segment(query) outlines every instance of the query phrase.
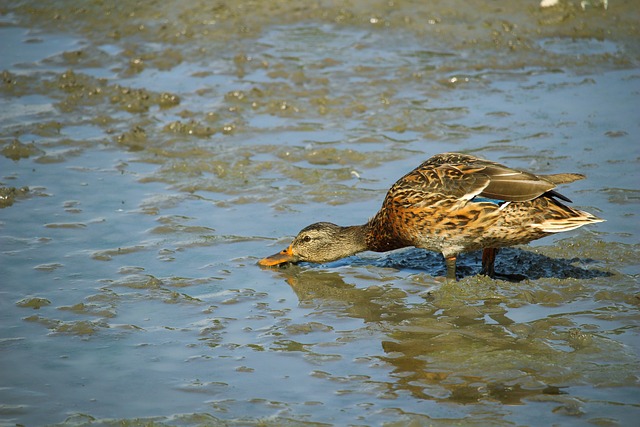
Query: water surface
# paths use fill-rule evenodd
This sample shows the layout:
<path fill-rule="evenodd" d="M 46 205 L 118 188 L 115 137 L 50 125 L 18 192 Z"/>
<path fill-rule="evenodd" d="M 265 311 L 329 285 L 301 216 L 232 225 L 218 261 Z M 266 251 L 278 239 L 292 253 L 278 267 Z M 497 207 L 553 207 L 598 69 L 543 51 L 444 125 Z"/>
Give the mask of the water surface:
<path fill-rule="evenodd" d="M 638 177 L 640 159 L 638 11 L 630 2 L 593 3 L 585 9 L 566 1 L 553 8 L 490 2 L 352 2 L 339 5 L 302 2 L 167 2 L 152 6 L 120 1 L 116 6 L 61 1 L 4 4 L 0 21 L 1 110 L 0 208 L 0 417 L 3 425 L 410 425 L 630 425 L 638 415 L 639 320 Z M 446 150 L 467 152 L 538 173 L 579 172 L 589 177 L 561 189 L 576 205 L 608 221 L 500 253 L 498 269 L 529 277 L 517 283 L 479 277 L 479 253 L 466 254 L 460 261 L 463 280 L 446 284 L 441 256 L 412 248 L 386 254 L 366 253 L 324 266 L 305 265 L 262 271 L 255 261 L 284 247 L 301 227 L 323 219 L 345 225 L 363 223 L 376 212 L 389 185 L 429 156 Z"/>

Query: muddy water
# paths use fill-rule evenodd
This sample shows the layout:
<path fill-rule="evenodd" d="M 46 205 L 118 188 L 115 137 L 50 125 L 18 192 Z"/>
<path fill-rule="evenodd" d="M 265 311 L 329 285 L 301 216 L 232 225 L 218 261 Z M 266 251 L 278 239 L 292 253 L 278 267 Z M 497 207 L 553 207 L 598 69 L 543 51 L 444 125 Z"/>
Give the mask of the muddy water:
<path fill-rule="evenodd" d="M 638 415 L 639 237 L 640 82 L 639 13 L 633 1 L 569 2 L 541 10 L 535 2 L 368 2 L 162 2 L 149 7 L 132 2 L 34 2 L 0 3 L 1 132 L 0 139 L 0 417 L 3 425 L 135 425 L 151 422 L 168 425 L 630 425 Z M 501 252 L 496 268 L 530 278 L 518 283 L 480 278 L 478 253 L 461 259 L 462 281 L 445 284 L 440 256 L 413 249 L 386 254 L 364 254 L 321 267 L 304 265 L 278 270 L 259 270 L 256 260 L 283 247 L 301 227 L 322 219 L 344 224 L 362 223 L 376 211 L 389 185 L 428 156 L 445 151 L 468 152 L 539 173 L 580 172 L 589 177 L 562 190 L 576 205 L 606 218 L 607 222 Z"/>

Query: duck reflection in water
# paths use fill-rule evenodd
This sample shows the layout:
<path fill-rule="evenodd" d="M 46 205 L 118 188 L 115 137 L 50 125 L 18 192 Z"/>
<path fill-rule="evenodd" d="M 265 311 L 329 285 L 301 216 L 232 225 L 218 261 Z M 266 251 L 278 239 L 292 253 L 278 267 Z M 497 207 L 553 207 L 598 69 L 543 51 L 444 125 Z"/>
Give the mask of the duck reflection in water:
<path fill-rule="evenodd" d="M 340 273 L 294 267 L 281 271 L 303 305 L 318 324 L 327 314 L 330 321 L 322 331 L 341 336 L 346 332 L 351 340 L 329 338 L 327 342 L 306 342 L 307 352 L 321 352 L 338 344 L 348 346 L 354 337 L 379 337 L 381 352 L 377 354 L 354 354 L 359 360 L 389 371 L 388 380 L 367 379 L 367 387 L 390 399 L 405 391 L 419 399 L 460 404 L 474 404 L 490 401 L 513 405 L 524 404 L 524 400 L 544 395 L 545 400 L 562 402 L 564 392 L 558 387 L 543 381 L 549 370 L 546 362 L 530 363 L 532 353 L 540 355 L 556 352 L 541 339 L 523 340 L 523 334 L 533 333 L 527 324 L 519 324 L 510 319 L 506 304 L 479 296 L 463 303 L 451 296 L 458 293 L 455 289 L 447 289 L 434 280 L 432 290 L 421 293 L 423 303 L 407 303 L 407 293 L 389 283 L 363 288 L 345 282 Z M 364 321 L 361 328 L 338 331 L 330 322 L 346 316 Z M 486 290 L 486 279 L 470 278 L 465 285 Z M 526 374 L 510 366 L 519 360 L 531 369 Z M 500 354 L 509 355 L 503 361 L 495 360 Z M 340 352 L 348 356 L 350 350 L 346 349 Z"/>

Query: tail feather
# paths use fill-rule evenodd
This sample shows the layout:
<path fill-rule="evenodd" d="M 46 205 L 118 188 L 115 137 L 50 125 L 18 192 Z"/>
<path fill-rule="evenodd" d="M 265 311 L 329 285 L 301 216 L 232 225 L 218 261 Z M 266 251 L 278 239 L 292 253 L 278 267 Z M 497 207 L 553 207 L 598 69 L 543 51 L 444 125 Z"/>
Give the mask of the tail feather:
<path fill-rule="evenodd" d="M 585 211 L 567 208 L 571 210 L 573 215 L 560 218 L 550 218 L 539 225 L 542 231 L 549 233 L 555 233 L 573 230 L 587 224 L 604 222 L 605 220 L 589 213 Z"/>

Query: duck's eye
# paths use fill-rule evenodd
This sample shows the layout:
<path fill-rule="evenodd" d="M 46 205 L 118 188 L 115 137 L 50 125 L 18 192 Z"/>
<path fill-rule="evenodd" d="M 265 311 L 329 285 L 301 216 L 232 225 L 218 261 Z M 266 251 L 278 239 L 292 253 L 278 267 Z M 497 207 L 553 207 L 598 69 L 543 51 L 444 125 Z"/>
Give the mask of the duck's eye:
<path fill-rule="evenodd" d="M 312 240 L 310 236 L 309 235 L 305 235 L 302 239 L 303 242 L 307 243 L 311 241 Z"/>

